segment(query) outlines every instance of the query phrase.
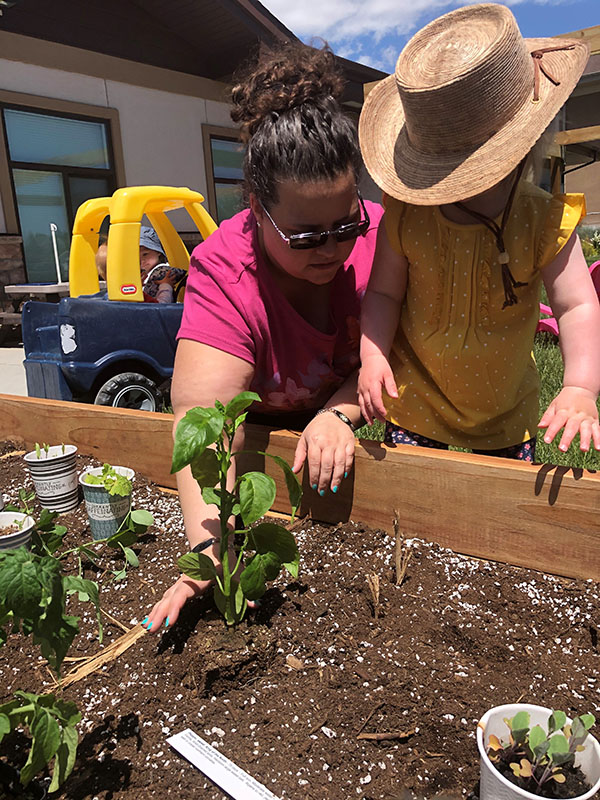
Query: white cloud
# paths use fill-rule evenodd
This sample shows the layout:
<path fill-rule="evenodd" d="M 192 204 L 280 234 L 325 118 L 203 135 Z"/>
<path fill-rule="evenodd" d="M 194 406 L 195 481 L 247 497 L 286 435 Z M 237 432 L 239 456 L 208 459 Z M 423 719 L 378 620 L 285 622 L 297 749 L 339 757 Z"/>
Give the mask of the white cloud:
<path fill-rule="evenodd" d="M 263 4 L 279 19 L 298 36 L 304 39 L 313 36 L 321 36 L 333 44 L 360 37 L 371 36 L 377 41 L 383 36 L 390 35 L 406 36 L 420 27 L 424 17 L 430 18 L 460 5 L 465 5 L 478 0 L 262 0 Z M 529 0 L 537 4 L 568 4 L 569 0 Z M 516 5 L 527 0 L 504 0 L 507 5 Z"/>

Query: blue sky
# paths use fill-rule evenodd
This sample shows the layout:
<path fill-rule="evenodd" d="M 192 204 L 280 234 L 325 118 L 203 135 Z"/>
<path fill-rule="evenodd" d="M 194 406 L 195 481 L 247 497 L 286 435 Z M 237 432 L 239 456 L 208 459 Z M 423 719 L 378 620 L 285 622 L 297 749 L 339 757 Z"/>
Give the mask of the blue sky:
<path fill-rule="evenodd" d="M 434 18 L 465 3 L 442 0 L 262 0 L 263 4 L 302 40 L 309 41 L 314 36 L 325 38 L 339 55 L 370 65 L 391 73 L 399 52 L 413 33 Z M 523 35 L 527 37 L 547 37 L 600 24 L 600 0 L 511 0 L 507 3 L 515 15 Z"/>

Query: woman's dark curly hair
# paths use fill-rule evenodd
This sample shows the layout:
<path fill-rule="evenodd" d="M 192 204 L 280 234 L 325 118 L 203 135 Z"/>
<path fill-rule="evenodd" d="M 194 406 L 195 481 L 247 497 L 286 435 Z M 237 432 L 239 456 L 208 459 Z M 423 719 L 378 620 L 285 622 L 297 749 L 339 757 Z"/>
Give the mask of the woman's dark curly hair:
<path fill-rule="evenodd" d="M 240 136 L 246 147 L 244 171 L 247 194 L 252 191 L 267 208 L 277 201 L 277 182 L 289 179 L 300 182 L 307 182 L 332 179 L 352 169 L 358 181 L 362 163 L 354 124 L 342 112 L 338 101 L 343 91 L 344 81 L 337 67 L 333 53 L 327 45 L 319 49 L 295 42 L 262 52 L 257 63 L 237 82 L 232 91 L 233 108 L 231 115 L 234 122 L 240 123 Z"/>

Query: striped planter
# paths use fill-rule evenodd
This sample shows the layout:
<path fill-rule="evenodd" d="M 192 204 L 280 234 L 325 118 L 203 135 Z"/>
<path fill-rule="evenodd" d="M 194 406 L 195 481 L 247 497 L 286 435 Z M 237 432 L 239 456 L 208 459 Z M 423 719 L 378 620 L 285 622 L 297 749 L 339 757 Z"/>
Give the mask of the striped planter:
<path fill-rule="evenodd" d="M 24 457 L 33 480 L 37 497 L 42 507 L 52 511 L 63 512 L 70 511 L 76 508 L 79 502 L 79 491 L 76 470 L 76 458 L 77 448 L 73 445 L 57 445 L 49 448 L 47 453 L 42 449 L 39 455 L 34 451 L 27 453 Z"/>
<path fill-rule="evenodd" d="M 93 540 L 101 540 L 109 538 L 117 532 L 131 508 L 131 496 L 111 495 L 102 485 L 86 483 L 85 478 L 88 474 L 99 476 L 102 474 L 102 467 L 87 469 L 79 478 L 83 491 Z M 125 476 L 132 482 L 135 474 L 133 470 L 127 467 L 115 466 L 114 468 L 117 473 Z"/>
<path fill-rule="evenodd" d="M 29 548 L 35 522 L 33 518 L 23 513 L 17 512 L 10 512 L 0 511 L 0 550 L 13 550 L 23 546 Z M 20 530 L 6 535 L 2 535 L 2 531 L 5 526 L 13 525 L 15 523 L 22 525 Z"/>

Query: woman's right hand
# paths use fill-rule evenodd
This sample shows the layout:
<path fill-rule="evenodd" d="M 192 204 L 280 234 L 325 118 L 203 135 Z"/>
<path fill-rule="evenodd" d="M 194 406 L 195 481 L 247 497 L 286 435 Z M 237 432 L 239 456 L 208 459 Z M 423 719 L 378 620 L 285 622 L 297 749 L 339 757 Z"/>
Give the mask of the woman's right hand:
<path fill-rule="evenodd" d="M 383 387 L 390 397 L 397 398 L 398 394 L 392 370 L 387 359 L 382 354 L 372 354 L 365 358 L 360 369 L 358 379 L 358 396 L 361 413 L 368 424 L 372 425 L 375 418 L 385 422 L 387 412 L 383 403 L 382 392 Z"/>
<path fill-rule="evenodd" d="M 150 613 L 141 624 L 149 631 L 155 632 L 159 630 L 164 621 L 166 628 L 175 624 L 184 605 L 191 598 L 203 594 L 212 585 L 212 581 L 196 581 L 183 574 L 172 586 L 165 591 L 160 601 L 156 603 Z"/>

